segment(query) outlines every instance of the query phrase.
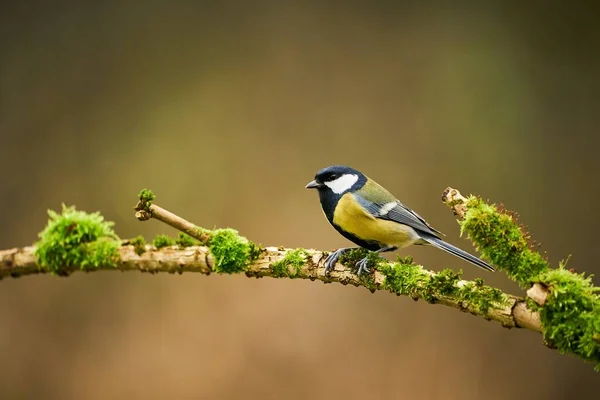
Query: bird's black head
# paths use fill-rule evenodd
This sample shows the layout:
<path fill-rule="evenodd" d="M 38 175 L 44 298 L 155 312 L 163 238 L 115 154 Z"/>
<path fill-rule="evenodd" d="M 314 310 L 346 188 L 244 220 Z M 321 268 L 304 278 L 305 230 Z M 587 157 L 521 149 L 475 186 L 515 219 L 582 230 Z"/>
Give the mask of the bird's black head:
<path fill-rule="evenodd" d="M 360 172 L 350 167 L 339 165 L 326 167 L 315 174 L 315 179 L 307 184 L 305 188 L 317 189 L 321 195 L 331 195 L 340 196 L 349 191 L 354 191 L 360 189 L 366 182 L 367 178 Z"/>

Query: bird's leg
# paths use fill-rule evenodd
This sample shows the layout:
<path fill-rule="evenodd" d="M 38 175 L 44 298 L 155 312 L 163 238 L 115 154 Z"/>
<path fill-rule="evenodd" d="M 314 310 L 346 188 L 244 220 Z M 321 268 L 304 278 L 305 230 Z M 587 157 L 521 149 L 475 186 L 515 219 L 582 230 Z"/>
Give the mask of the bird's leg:
<path fill-rule="evenodd" d="M 325 264 L 325 274 L 327 274 L 329 270 L 333 268 L 335 265 L 340 256 L 346 252 L 353 249 L 354 248 L 348 247 L 346 248 L 341 248 L 331 253 L 326 257 Z"/>
<path fill-rule="evenodd" d="M 359 277 L 361 275 L 363 271 L 369 273 L 369 270 L 367 266 L 368 261 L 368 257 L 365 257 L 356 263 L 356 267 L 358 268 L 358 272 L 357 273 Z M 395 246 L 387 246 L 380 249 L 373 252 L 373 253 L 377 254 L 396 250 L 398 248 Z"/>

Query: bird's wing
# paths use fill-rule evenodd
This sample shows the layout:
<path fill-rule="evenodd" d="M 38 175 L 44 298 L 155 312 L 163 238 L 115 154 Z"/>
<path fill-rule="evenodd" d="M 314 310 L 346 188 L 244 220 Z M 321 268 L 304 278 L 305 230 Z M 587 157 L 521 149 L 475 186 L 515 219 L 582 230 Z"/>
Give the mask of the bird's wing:
<path fill-rule="evenodd" d="M 409 226 L 419 231 L 424 232 L 439 238 L 440 232 L 431 226 L 418 214 L 394 198 L 393 200 L 385 203 L 369 201 L 358 193 L 354 193 L 359 203 L 372 215 L 377 218 L 393 221 Z"/>
<path fill-rule="evenodd" d="M 418 214 L 414 211 L 398 201 L 397 200 L 397 205 L 392 208 L 388 213 L 379 217 L 384 219 L 388 219 L 399 222 L 404 223 L 414 228 L 431 234 L 437 237 L 442 233 L 433 227 L 429 224 Z"/>

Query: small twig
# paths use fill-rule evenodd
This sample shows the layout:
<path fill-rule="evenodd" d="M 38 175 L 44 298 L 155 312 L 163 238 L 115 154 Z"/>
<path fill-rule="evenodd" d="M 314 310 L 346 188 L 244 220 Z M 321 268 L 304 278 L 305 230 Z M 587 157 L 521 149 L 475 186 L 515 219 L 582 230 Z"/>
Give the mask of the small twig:
<path fill-rule="evenodd" d="M 155 204 L 147 205 L 140 201 L 134 209 L 136 210 L 135 217 L 142 222 L 153 218 L 165 223 L 170 226 L 198 240 L 202 243 L 206 243 L 210 237 L 209 233 L 192 223 Z"/>
<path fill-rule="evenodd" d="M 442 201 L 451 207 L 455 215 L 462 219 L 465 215 L 467 209 L 466 205 L 467 199 L 457 190 L 449 187 L 444 190 L 442 197 Z"/>

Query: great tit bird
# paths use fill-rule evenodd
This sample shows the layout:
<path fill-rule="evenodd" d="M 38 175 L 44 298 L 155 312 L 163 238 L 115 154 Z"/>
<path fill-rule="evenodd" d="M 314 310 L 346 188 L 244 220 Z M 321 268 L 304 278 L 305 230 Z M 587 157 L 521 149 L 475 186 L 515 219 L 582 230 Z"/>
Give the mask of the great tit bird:
<path fill-rule="evenodd" d="M 315 175 L 315 179 L 305 186 L 309 189 L 317 189 L 323 211 L 328 220 L 339 233 L 362 248 L 379 253 L 392 251 L 412 245 L 431 245 L 472 263 L 479 267 L 489 271 L 495 271 L 494 267 L 474 256 L 440 239 L 441 233 L 429 225 L 422 217 L 399 201 L 387 190 L 360 172 L 347 166 L 336 165 L 322 169 Z M 341 255 L 352 248 L 340 248 L 327 256 L 325 263 L 325 273 L 333 267 Z M 368 272 L 366 256 L 356 264 L 359 276 L 363 271 Z"/>

